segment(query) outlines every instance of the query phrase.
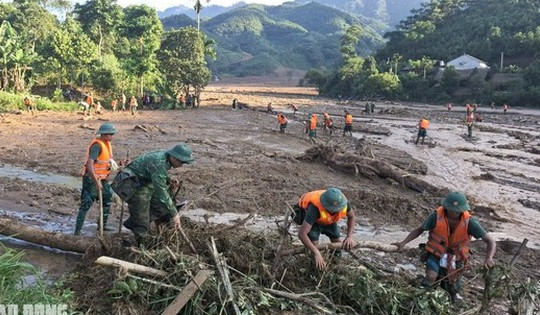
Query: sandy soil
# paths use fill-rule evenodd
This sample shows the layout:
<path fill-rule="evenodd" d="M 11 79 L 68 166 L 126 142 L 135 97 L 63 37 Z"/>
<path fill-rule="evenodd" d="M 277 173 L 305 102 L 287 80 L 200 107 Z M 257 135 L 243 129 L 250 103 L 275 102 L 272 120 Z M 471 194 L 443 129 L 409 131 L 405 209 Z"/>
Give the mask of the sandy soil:
<path fill-rule="evenodd" d="M 85 120 L 81 114 L 72 113 L 39 112 L 38 116 L 3 114 L 0 118 L 0 175 L 0 214 L 18 217 L 48 229 L 70 233 L 77 212 L 80 187 L 80 174 L 87 146 L 100 124 L 106 121 L 113 123 L 118 131 L 113 141 L 116 160 L 124 158 L 128 150 L 131 158 L 148 151 L 169 148 L 182 140 L 193 148 L 196 163 L 170 172 L 184 182 L 185 197 L 195 202 L 189 216 L 203 220 L 212 217 L 231 222 L 250 213 L 257 214 L 259 222 L 269 222 L 285 213 L 286 202 L 294 203 L 303 192 L 333 186 L 343 188 L 358 216 L 359 226 L 356 237 L 387 242 L 400 240 L 411 228 L 419 225 L 427 214 L 436 208 L 445 190 L 458 190 L 466 192 L 480 221 L 500 240 L 520 241 L 527 236 L 531 248 L 540 248 L 539 216 L 540 206 L 540 111 L 512 109 L 509 114 L 480 108 L 485 122 L 477 125 L 473 139 L 465 139 L 464 108 L 457 108 L 447 113 L 442 106 L 376 102 L 376 114 L 365 115 L 363 102 L 336 101 L 318 97 L 315 89 L 274 86 L 262 87 L 253 82 L 242 85 L 221 83 L 210 86 L 202 96 L 202 108 L 182 111 L 141 111 L 135 117 L 125 113 L 108 113 Z M 373 158 L 383 160 L 442 189 L 440 194 L 418 193 L 391 180 L 343 173 L 320 163 L 297 160 L 311 145 L 303 131 L 302 121 L 308 112 L 328 112 L 335 117 L 336 125 L 341 126 L 342 109 L 349 109 L 355 117 L 355 125 L 371 130 L 390 130 L 389 135 L 355 132 L 355 137 L 364 139 L 372 149 Z M 275 132 L 276 118 L 259 110 L 230 110 L 230 104 L 235 97 L 242 103 L 265 108 L 270 101 L 275 109 L 286 112 L 290 120 L 286 135 Z M 416 122 L 423 115 L 428 115 L 431 122 L 426 146 L 415 146 Z M 342 138 L 339 131 L 331 137 L 319 132 L 318 141 L 335 143 L 353 150 L 358 143 L 356 139 Z M 88 235 L 95 233 L 95 211 L 87 221 L 84 233 Z M 300 106 L 300 111 L 294 118 L 287 107 L 290 102 Z M 137 125 L 158 126 L 149 132 L 133 128 Z M 115 204 L 113 220 L 117 225 L 120 205 Z"/>

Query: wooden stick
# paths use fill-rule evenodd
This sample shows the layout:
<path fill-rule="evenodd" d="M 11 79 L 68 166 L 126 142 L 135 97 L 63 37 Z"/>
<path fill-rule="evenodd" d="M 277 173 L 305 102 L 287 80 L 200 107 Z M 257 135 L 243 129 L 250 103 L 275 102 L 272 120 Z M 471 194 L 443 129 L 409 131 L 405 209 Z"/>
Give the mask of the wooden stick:
<path fill-rule="evenodd" d="M 286 204 L 288 208 L 285 214 L 283 227 L 282 225 L 281 230 L 281 235 L 280 242 L 276 251 L 276 255 L 273 262 L 272 269 L 272 274 L 275 274 L 276 269 L 278 264 L 281 259 L 281 251 L 286 240 L 290 226 L 289 222 L 290 214 L 295 212 L 291 206 L 287 201 Z"/>
<path fill-rule="evenodd" d="M 183 290 L 182 289 L 178 287 L 168 284 L 167 284 L 157 281 L 141 277 L 135 276 L 136 275 L 127 274 L 128 277 L 145 282 L 151 284 L 156 285 L 167 288 L 179 291 Z"/>
<path fill-rule="evenodd" d="M 197 255 L 198 253 L 193 244 L 185 233 L 182 227 L 178 227 L 180 228 L 178 229 L 182 237 L 188 244 L 193 254 Z"/>
<path fill-rule="evenodd" d="M 140 274 L 155 277 L 164 277 L 168 275 L 167 273 L 161 270 L 156 269 L 149 267 L 133 263 L 105 256 L 100 256 L 95 262 L 96 264 L 105 266 L 120 267 L 126 269 L 129 273 L 129 271 Z"/>
<path fill-rule="evenodd" d="M 172 250 L 167 246 L 165 244 L 165 248 L 173 260 L 174 261 L 176 262 L 178 260 L 176 256 Z"/>
<path fill-rule="evenodd" d="M 276 290 L 266 288 L 262 288 L 262 289 L 257 288 L 257 290 L 261 290 L 268 293 L 273 295 L 276 296 L 300 302 L 309 306 L 319 311 L 320 312 L 328 314 L 333 314 L 336 313 L 323 307 L 318 304 L 317 301 L 304 297 L 304 296 L 292 293 Z"/>
<path fill-rule="evenodd" d="M 99 223 L 99 237 L 102 238 L 103 238 L 103 232 L 104 228 L 103 226 L 104 220 L 103 215 L 104 217 L 103 202 L 102 189 L 100 189 L 99 192 L 99 206 L 100 212 Z"/>
<path fill-rule="evenodd" d="M 397 252 L 397 246 L 373 241 L 359 241 L 355 243 L 354 248 L 369 248 L 380 251 L 385 252 Z M 293 248 L 281 251 L 280 256 L 286 256 L 299 254 L 304 252 L 305 248 L 302 244 L 302 246 L 297 246 Z M 320 250 L 329 250 L 342 249 L 342 242 L 336 243 L 330 243 L 318 244 L 316 247 Z"/>
<path fill-rule="evenodd" d="M 211 245 L 209 246 L 216 266 L 221 277 L 226 292 L 228 296 L 228 301 L 230 301 L 233 307 L 234 312 L 236 315 L 240 315 L 241 313 L 238 307 L 235 302 L 234 293 L 229 277 L 228 268 L 227 264 L 223 257 L 221 257 L 217 249 L 214 238 L 211 236 Z"/>
<path fill-rule="evenodd" d="M 254 214 L 249 214 L 249 215 L 245 217 L 245 218 L 238 221 L 238 222 L 233 225 L 229 226 L 227 226 L 217 231 L 220 232 L 233 229 L 244 224 L 248 221 L 254 217 Z"/>
<path fill-rule="evenodd" d="M 202 270 L 197 273 L 194 279 L 189 282 L 186 286 L 174 300 L 165 310 L 161 315 L 174 315 L 178 314 L 192 297 L 207 279 L 214 272 L 210 270 Z"/>
<path fill-rule="evenodd" d="M 525 248 L 529 240 L 526 238 L 524 238 L 518 249 L 512 258 L 509 264 L 510 267 L 513 267 L 514 263 L 517 258 L 521 253 L 523 249 L 524 248 Z"/>
<path fill-rule="evenodd" d="M 121 209 L 119 226 L 118 230 L 118 234 L 122 233 L 121 232 L 122 227 L 123 223 L 123 218 L 124 214 L 125 204 L 124 200 L 121 200 Z M 129 155 L 130 151 L 128 148 L 126 155 L 126 161 L 123 163 L 126 164 L 129 160 Z M 124 167 L 126 166 L 128 165 L 124 165 Z"/>

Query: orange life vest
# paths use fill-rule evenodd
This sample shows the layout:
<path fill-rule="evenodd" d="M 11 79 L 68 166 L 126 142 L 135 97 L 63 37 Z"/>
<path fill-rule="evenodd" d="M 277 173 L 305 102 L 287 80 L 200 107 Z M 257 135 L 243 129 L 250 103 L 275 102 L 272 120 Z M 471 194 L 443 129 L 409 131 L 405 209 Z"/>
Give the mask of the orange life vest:
<path fill-rule="evenodd" d="M 444 212 L 444 209 L 441 205 L 436 212 L 437 214 L 436 225 L 434 229 L 429 232 L 429 240 L 426 246 L 426 250 L 438 257 L 441 257 L 451 249 L 456 257 L 457 260 L 468 260 L 470 255 L 469 248 L 470 237 L 468 233 L 468 229 L 470 214 L 468 211 L 463 212 L 461 216 L 460 221 L 454 232 L 450 236 L 450 229 L 449 224 Z"/>
<path fill-rule="evenodd" d="M 469 113 L 471 114 L 467 115 L 466 120 L 466 122 L 471 123 L 469 122 L 474 122 L 474 117 L 473 113 Z"/>
<path fill-rule="evenodd" d="M 508 109 L 508 105 L 506 104 L 504 104 L 504 109 L 507 110 Z"/>
<path fill-rule="evenodd" d="M 310 130 L 315 130 L 317 126 L 317 116 L 313 114 L 310 119 Z"/>
<path fill-rule="evenodd" d="M 281 115 L 277 115 L 277 119 L 279 123 L 280 124 L 282 125 L 287 123 L 288 122 L 285 116 L 280 114 Z"/>
<path fill-rule="evenodd" d="M 299 110 L 298 109 L 298 107 L 296 105 L 292 104 L 291 105 L 292 109 L 295 111 Z"/>
<path fill-rule="evenodd" d="M 111 106 L 113 109 L 116 108 L 117 102 L 116 100 L 112 100 L 111 102 Z"/>
<path fill-rule="evenodd" d="M 86 162 L 89 158 L 90 150 L 93 144 L 98 143 L 100 146 L 101 151 L 99 157 L 94 162 L 94 172 L 98 179 L 106 179 L 110 173 L 111 166 L 110 162 L 113 157 L 112 146 L 110 142 L 106 142 L 99 139 L 94 139 L 90 144 L 88 148 L 84 166 L 83 165 L 83 170 L 82 175 L 84 176 L 86 173 Z"/>
<path fill-rule="evenodd" d="M 348 208 L 347 205 L 341 210 L 334 214 L 331 213 L 323 207 L 320 200 L 321 196 L 326 190 L 318 190 L 316 191 L 308 192 L 302 195 L 298 203 L 298 205 L 302 210 L 306 211 L 310 203 L 314 205 L 319 211 L 319 217 L 315 222 L 321 225 L 330 225 L 346 217 Z"/>
<path fill-rule="evenodd" d="M 422 129 L 426 129 L 426 131 L 429 125 L 429 121 L 425 119 L 422 119 L 419 124 L 419 127 Z"/>
<path fill-rule="evenodd" d="M 91 96 L 87 95 L 85 99 L 85 100 L 88 105 L 92 105 L 93 103 L 93 98 Z"/>
<path fill-rule="evenodd" d="M 345 117 L 345 123 L 350 125 L 351 124 L 353 123 L 353 116 L 351 114 L 347 114 Z"/>
<path fill-rule="evenodd" d="M 24 104 L 27 106 L 31 106 L 32 104 L 30 100 L 31 99 L 26 98 L 25 100 L 24 98 Z"/>

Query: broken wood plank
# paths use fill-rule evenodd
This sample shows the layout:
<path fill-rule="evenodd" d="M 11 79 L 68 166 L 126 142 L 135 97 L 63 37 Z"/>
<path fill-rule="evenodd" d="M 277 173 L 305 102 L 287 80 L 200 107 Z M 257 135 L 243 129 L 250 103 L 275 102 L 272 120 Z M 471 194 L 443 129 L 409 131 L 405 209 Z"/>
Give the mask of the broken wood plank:
<path fill-rule="evenodd" d="M 214 272 L 210 270 L 202 270 L 197 273 L 194 279 L 190 281 L 174 300 L 164 311 L 161 315 L 174 315 L 178 314 L 192 297 L 200 288 L 210 275 Z"/>
<path fill-rule="evenodd" d="M 167 273 L 161 270 L 129 262 L 114 258 L 106 256 L 102 256 L 95 260 L 96 264 L 104 266 L 120 267 L 123 268 L 129 272 L 155 277 L 164 277 L 168 275 Z"/>

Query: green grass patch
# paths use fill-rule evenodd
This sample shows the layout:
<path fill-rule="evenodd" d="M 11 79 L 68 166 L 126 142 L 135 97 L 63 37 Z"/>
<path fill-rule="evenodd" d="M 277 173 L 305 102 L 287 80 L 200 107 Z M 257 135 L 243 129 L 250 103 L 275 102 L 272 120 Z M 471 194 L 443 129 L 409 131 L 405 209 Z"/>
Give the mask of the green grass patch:
<path fill-rule="evenodd" d="M 0 256 L 0 304 L 6 305 L 9 304 L 15 304 L 19 305 L 26 304 L 71 304 L 74 295 L 72 291 L 66 289 L 62 289 L 60 282 L 52 286 L 47 285 L 40 275 L 39 270 L 30 264 L 20 261 L 24 255 L 24 252 L 11 249 L 2 246 L 0 249 L 3 253 Z M 24 279 L 32 279 L 30 284 Z"/>
<path fill-rule="evenodd" d="M 6 92 L 0 91 L 0 112 L 7 112 L 21 110 L 25 110 L 24 99 L 24 95 L 18 94 L 14 94 Z M 33 101 L 34 100 L 38 110 L 68 111 L 75 111 L 77 108 L 77 104 L 74 102 L 54 102 L 49 99 L 44 97 L 32 96 Z"/>

